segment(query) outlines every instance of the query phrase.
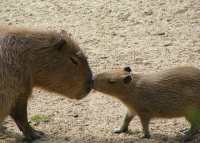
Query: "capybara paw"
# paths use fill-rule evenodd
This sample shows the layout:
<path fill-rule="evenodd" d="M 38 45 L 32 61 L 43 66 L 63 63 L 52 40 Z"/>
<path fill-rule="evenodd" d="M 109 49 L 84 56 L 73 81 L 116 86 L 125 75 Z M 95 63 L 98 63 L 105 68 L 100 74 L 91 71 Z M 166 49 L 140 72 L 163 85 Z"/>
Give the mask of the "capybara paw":
<path fill-rule="evenodd" d="M 183 136 L 183 138 L 181 138 L 180 142 L 183 143 L 189 142 L 192 141 L 193 137 L 192 135 L 187 135 Z"/>
<path fill-rule="evenodd" d="M 32 129 L 31 132 L 28 132 L 25 137 L 26 142 L 27 141 L 31 141 L 39 139 L 46 136 L 45 135 L 43 132 Z"/>
<path fill-rule="evenodd" d="M 180 131 L 180 132 L 186 135 L 191 133 L 191 132 L 190 128 L 186 128 L 181 130 Z"/>
<path fill-rule="evenodd" d="M 151 136 L 148 134 L 144 134 L 146 135 L 142 136 L 142 138 L 147 139 L 149 139 Z"/>
<path fill-rule="evenodd" d="M 194 129 L 192 129 L 188 130 L 181 140 L 182 143 L 189 142 L 193 140 L 194 136 L 198 134 L 200 132 L 198 128 Z"/>
<path fill-rule="evenodd" d="M 118 133 L 116 134 L 127 132 L 129 130 L 126 128 L 115 128 L 114 130 L 113 128 L 113 133 Z"/>

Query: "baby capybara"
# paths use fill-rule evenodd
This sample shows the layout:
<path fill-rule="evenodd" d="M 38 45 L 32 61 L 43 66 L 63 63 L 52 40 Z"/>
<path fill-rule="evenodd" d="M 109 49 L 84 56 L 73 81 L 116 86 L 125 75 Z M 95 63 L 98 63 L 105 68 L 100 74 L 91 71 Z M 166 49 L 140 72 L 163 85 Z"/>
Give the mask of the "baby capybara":
<path fill-rule="evenodd" d="M 56 32 L 52 31 L 30 30 L 17 28 L 5 27 L 0 27 L 0 122 L 8 115 L 12 117 L 20 129 L 28 140 L 33 140 L 41 137 L 42 133 L 33 129 L 29 124 L 27 118 L 27 103 L 32 91 L 32 87 L 40 87 L 49 91 L 57 93 L 70 98 L 80 99 L 87 95 L 91 89 L 92 85 L 92 73 L 88 64 L 86 56 L 83 53 L 76 42 L 71 37 L 66 31 Z"/>
<path fill-rule="evenodd" d="M 194 67 L 184 66 L 182 67 L 178 67 L 158 72 L 145 74 L 136 74 L 132 73 L 130 67 L 126 67 L 126 68 L 98 74 L 95 76 L 94 83 L 94 89 L 101 92 L 109 95 L 115 97 L 121 101 L 127 106 L 128 110 L 123 123 L 121 127 L 114 130 L 115 133 L 119 133 L 124 132 L 128 130 L 128 126 L 130 122 L 135 115 L 139 116 L 143 127 L 144 137 L 149 138 L 150 137 L 149 128 L 149 121 L 153 118 L 165 118 L 184 117 L 190 122 L 191 126 L 190 134 L 185 137 L 185 140 L 189 140 L 192 134 L 195 134 L 198 130 L 200 126 L 200 70 Z"/>

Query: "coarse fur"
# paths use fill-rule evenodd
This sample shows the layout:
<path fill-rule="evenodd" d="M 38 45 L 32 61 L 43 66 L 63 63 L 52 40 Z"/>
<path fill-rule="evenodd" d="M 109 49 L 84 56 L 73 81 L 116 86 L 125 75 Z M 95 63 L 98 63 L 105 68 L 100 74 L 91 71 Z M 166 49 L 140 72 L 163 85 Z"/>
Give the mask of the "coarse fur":
<path fill-rule="evenodd" d="M 31 30 L 2 26 L 0 29 L 0 122 L 9 114 L 15 121 L 22 132 L 23 132 L 27 139 L 32 140 L 39 138 L 41 134 L 29 126 L 27 119 L 27 102 L 32 92 L 32 87 L 39 87 L 62 95 L 71 98 L 80 99 L 86 96 L 92 88 L 92 73 L 88 64 L 87 59 L 77 44 L 68 33 L 63 30 L 59 32 L 51 31 Z"/>
<path fill-rule="evenodd" d="M 188 66 L 182 66 L 169 69 L 162 71 L 146 74 L 133 74 L 130 68 L 126 66 L 126 68 L 98 74 L 95 76 L 94 83 L 94 89 L 103 93 L 107 94 L 116 98 L 123 102 L 128 108 L 128 111 L 125 117 L 123 124 L 120 128 L 114 130 L 114 132 L 118 133 L 127 131 L 129 123 L 136 114 L 140 117 L 142 124 L 144 133 L 144 137 L 148 138 L 150 137 L 149 128 L 149 121 L 153 118 L 165 118 L 184 117 L 190 122 L 191 126 L 191 132 L 195 132 L 200 126 L 200 70 L 194 67 Z"/>

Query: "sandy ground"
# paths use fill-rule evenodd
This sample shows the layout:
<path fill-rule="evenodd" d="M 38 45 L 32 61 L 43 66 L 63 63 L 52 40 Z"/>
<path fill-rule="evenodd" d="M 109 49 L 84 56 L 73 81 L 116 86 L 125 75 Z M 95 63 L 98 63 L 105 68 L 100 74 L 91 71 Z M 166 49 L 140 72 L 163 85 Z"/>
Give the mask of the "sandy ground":
<path fill-rule="evenodd" d="M 156 71 L 179 65 L 188 64 L 200 67 L 200 1 L 196 0 L 131 0 L 75 0 L 71 1 L 67 0 L 0 0 L 0 23 L 4 24 L 46 29 L 64 29 L 72 33 L 76 40 L 79 41 L 81 47 L 88 56 L 92 70 L 96 73 L 115 68 L 130 65 L 135 72 L 141 72 Z M 34 90 L 33 97 L 29 103 L 29 117 L 39 114 L 48 116 L 48 122 L 41 122 L 33 125 L 37 129 L 44 131 L 48 137 L 41 140 L 35 141 L 35 143 L 65 143 L 63 142 L 75 143 L 161 143 L 165 142 L 174 143 L 178 141 L 182 135 L 181 130 L 189 127 L 188 123 L 182 118 L 169 120 L 163 119 L 153 120 L 150 125 L 152 140 L 141 139 L 142 134 L 141 125 L 137 116 L 131 123 L 129 133 L 117 135 L 112 133 L 112 129 L 119 126 L 127 109 L 117 100 L 97 92 L 91 94 L 83 100 L 76 102 L 70 100 L 41 90 Z M 8 118 L 4 124 L 11 135 L 17 136 L 17 140 L 8 137 L 7 142 L 20 142 L 23 137 L 12 120 Z M 197 136 L 193 141 L 199 143 Z M 3 138 L 0 142 L 4 142 Z"/>

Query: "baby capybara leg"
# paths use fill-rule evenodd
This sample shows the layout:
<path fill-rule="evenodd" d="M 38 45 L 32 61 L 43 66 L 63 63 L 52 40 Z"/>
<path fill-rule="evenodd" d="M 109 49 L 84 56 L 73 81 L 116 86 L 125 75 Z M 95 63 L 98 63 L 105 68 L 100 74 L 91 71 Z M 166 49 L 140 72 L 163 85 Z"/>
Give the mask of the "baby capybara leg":
<path fill-rule="evenodd" d="M 127 112 L 124 118 L 122 125 L 120 127 L 113 130 L 114 133 L 118 133 L 127 132 L 128 130 L 129 123 L 130 123 L 133 118 L 136 114 L 132 112 L 128 111 Z"/>
<path fill-rule="evenodd" d="M 18 127 L 23 133 L 25 137 L 26 140 L 30 141 L 41 138 L 44 134 L 44 133 L 35 130 L 29 125 L 27 117 L 27 106 L 28 98 L 24 97 L 20 98 L 16 101 L 15 107 L 11 110 L 11 114 L 10 114 L 11 116 L 14 120 Z"/>
<path fill-rule="evenodd" d="M 144 136 L 141 138 L 150 138 L 149 127 L 150 117 L 149 117 L 145 115 L 144 116 L 140 116 L 140 118 L 143 129 Z"/>

